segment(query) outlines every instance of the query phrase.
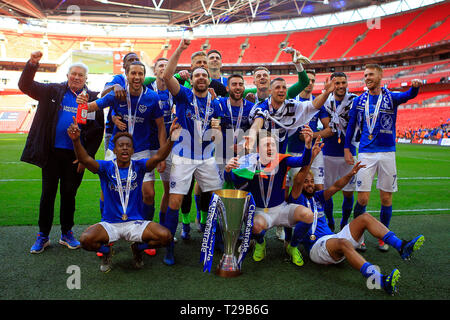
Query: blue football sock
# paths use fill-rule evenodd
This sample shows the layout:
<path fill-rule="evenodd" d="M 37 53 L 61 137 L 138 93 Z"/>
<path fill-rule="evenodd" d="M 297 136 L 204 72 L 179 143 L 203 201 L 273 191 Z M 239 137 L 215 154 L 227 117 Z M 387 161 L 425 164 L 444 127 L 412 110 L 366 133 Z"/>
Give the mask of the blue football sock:
<path fill-rule="evenodd" d="M 155 208 L 154 204 L 148 205 L 144 203 L 143 203 L 142 207 L 143 217 L 146 220 L 153 220 L 154 216 Z"/>
<path fill-rule="evenodd" d="M 102 246 L 98 249 L 98 253 L 99 252 L 103 254 L 108 254 L 110 251 L 110 246 L 106 245 L 100 245 Z"/>
<path fill-rule="evenodd" d="M 295 226 L 291 242 L 290 243 L 292 247 L 297 247 L 299 243 L 306 235 L 311 227 L 312 223 L 306 223 L 299 221 Z"/>
<path fill-rule="evenodd" d="M 325 201 L 324 208 L 324 213 L 327 219 L 328 223 L 333 225 L 335 224 L 333 216 L 333 200 L 331 197 L 329 200 Z"/>
<path fill-rule="evenodd" d="M 160 211 L 159 214 L 159 224 L 164 225 L 165 221 L 165 212 Z"/>
<path fill-rule="evenodd" d="M 255 239 L 258 244 L 262 244 L 264 241 L 264 235 L 265 237 L 266 230 L 264 230 L 258 234 L 256 234 L 252 233 L 252 237 Z"/>
<path fill-rule="evenodd" d="M 104 206 L 104 201 L 100 199 L 99 200 L 99 206 L 101 215 L 103 214 Z"/>
<path fill-rule="evenodd" d="M 382 240 L 387 244 L 393 247 L 399 251 L 400 252 L 402 245 L 402 240 L 397 237 L 394 232 L 390 231 L 385 235 L 383 236 Z"/>
<path fill-rule="evenodd" d="M 366 278 L 372 277 L 374 276 L 378 278 L 379 280 L 380 285 L 383 287 L 384 283 L 382 280 L 383 279 L 383 275 L 378 271 L 377 270 L 371 263 L 367 262 L 365 263 L 364 263 L 360 270 L 361 274 Z"/>
<path fill-rule="evenodd" d="M 366 206 L 363 206 L 358 203 L 360 202 L 356 202 L 354 209 L 354 218 L 356 218 L 360 215 L 366 212 Z"/>
<path fill-rule="evenodd" d="M 290 242 L 292 238 L 292 228 L 288 227 L 284 227 L 285 237 L 285 241 Z"/>
<path fill-rule="evenodd" d="M 380 215 L 380 220 L 388 229 L 392 215 L 392 206 L 381 206 Z"/>
<path fill-rule="evenodd" d="M 353 195 L 350 197 L 345 197 L 343 198 L 342 211 L 342 215 L 341 224 L 340 222 L 341 230 L 347 223 L 348 225 L 348 220 L 351 214 L 353 206 L 354 200 Z"/>
<path fill-rule="evenodd" d="M 141 251 L 145 250 L 150 248 L 148 244 L 146 243 L 139 243 L 138 246 L 138 250 Z"/>
<path fill-rule="evenodd" d="M 172 234 L 172 236 L 174 236 L 176 232 L 179 218 L 179 210 L 175 210 L 168 207 L 165 217 L 165 221 L 164 226 L 167 227 Z"/>

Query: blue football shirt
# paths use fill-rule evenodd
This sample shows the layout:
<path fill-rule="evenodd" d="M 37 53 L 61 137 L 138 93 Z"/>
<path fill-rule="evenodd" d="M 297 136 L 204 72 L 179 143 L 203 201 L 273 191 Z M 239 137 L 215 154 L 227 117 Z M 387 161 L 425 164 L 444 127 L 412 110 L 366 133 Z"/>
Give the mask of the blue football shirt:
<path fill-rule="evenodd" d="M 290 194 L 287 202 L 302 205 L 309 208 L 313 211 L 315 202 L 318 214 L 317 226 L 314 234 L 316 237 L 315 241 L 310 239 L 312 232 L 311 227 L 307 234 L 301 241 L 307 251 L 309 252 L 316 241 L 322 237 L 327 235 L 334 234 L 328 226 L 324 211 L 325 200 L 323 194 L 325 190 L 321 190 L 314 193 L 313 197 L 309 199 L 302 193 L 297 199 L 293 199 Z M 309 201 L 309 206 L 307 205 Z"/>
<path fill-rule="evenodd" d="M 154 91 L 144 88 L 144 91 L 137 107 L 139 97 L 131 95 L 130 97 L 131 103 L 131 115 L 136 114 L 133 136 L 134 148 L 135 153 L 146 150 L 150 150 L 152 139 L 159 139 L 152 134 L 151 125 L 151 121 L 159 118 L 163 116 L 163 112 L 159 105 L 159 96 Z M 128 130 L 128 104 L 115 98 L 114 92 L 111 92 L 96 101 L 97 105 L 101 109 L 112 106 L 113 111 L 113 115 L 120 116 L 122 120 L 127 126 L 126 130 Z M 111 150 L 115 149 L 112 140 L 112 139 L 116 133 L 120 131 L 115 125 L 111 137 L 108 148 Z"/>
<path fill-rule="evenodd" d="M 118 181 L 115 170 L 115 166 L 113 161 L 96 160 L 100 165 L 97 173 L 100 179 L 101 189 L 104 196 L 104 209 L 102 213 L 101 221 L 112 223 L 118 223 L 125 222 L 122 218 L 123 210 L 117 185 Z M 142 185 L 145 173 L 146 173 L 146 161 L 149 159 L 143 159 L 139 160 L 131 160 L 132 172 L 131 185 L 128 206 L 126 210 L 126 214 L 129 218 L 125 221 L 139 220 L 143 220 L 142 207 Z M 128 167 L 126 168 L 119 168 L 120 178 L 120 182 L 124 191 L 126 188 L 128 173 Z"/>
<path fill-rule="evenodd" d="M 198 160 L 204 160 L 213 157 L 215 148 L 214 143 L 210 140 L 211 128 L 211 119 L 220 117 L 222 113 L 218 99 L 211 99 L 210 106 L 206 110 L 207 102 L 207 97 L 202 98 L 194 96 L 192 90 L 180 85 L 180 90 L 177 95 L 173 97 L 176 105 L 176 114 L 178 122 L 183 130 L 179 140 L 174 143 L 172 153 L 182 157 Z M 200 143 L 195 121 L 197 120 L 193 101 L 194 97 L 196 99 L 199 111 L 199 116 L 201 120 L 201 126 L 205 131 L 203 137 L 203 141 Z M 204 121 L 207 113 L 207 122 Z"/>
<path fill-rule="evenodd" d="M 73 144 L 70 138 L 67 133 L 67 128 L 74 122 L 72 117 L 77 115 L 78 104 L 76 102 L 76 96 L 69 88 L 64 95 L 62 100 L 60 109 L 58 111 L 58 118 L 56 128 L 55 137 L 55 141 L 54 148 L 68 149 L 73 150 Z"/>

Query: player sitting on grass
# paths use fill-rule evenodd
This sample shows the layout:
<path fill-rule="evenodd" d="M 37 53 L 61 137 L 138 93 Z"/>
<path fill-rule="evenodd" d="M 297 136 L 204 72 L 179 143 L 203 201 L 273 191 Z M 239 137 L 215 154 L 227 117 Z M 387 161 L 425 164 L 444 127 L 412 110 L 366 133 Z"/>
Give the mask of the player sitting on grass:
<path fill-rule="evenodd" d="M 143 250 L 165 246 L 172 242 L 172 236 L 169 230 L 157 223 L 145 220 L 142 210 L 142 185 L 145 173 L 151 171 L 170 154 L 174 142 L 170 137 L 173 132 L 181 126 L 174 120 L 170 130 L 169 137 L 154 156 L 149 159 L 133 160 L 131 158 L 134 152 L 132 136 L 127 132 L 121 132 L 116 134 L 113 140 L 115 159 L 108 161 L 97 161 L 88 155 L 80 141 L 80 131 L 74 117 L 74 121 L 67 130 L 69 136 L 73 142 L 75 152 L 78 160 L 90 171 L 99 175 L 102 191 L 104 195 L 104 207 L 101 222 L 87 228 L 79 238 L 83 249 L 103 253 L 100 271 L 107 272 L 111 269 L 111 262 L 112 252 L 108 244 L 121 239 L 134 242 L 131 247 L 133 253 L 134 267 L 143 268 Z M 116 180 L 120 176 L 120 183 Z"/>
<path fill-rule="evenodd" d="M 310 169 L 310 165 L 303 167 L 295 177 L 294 184 L 288 202 L 304 205 L 312 208 L 315 218 L 312 228 L 301 241 L 308 252 L 311 260 L 318 264 L 338 264 L 346 258 L 351 266 L 362 273 L 365 278 L 372 279 L 382 288 L 390 295 L 397 291 L 397 285 L 400 275 L 399 269 L 395 269 L 388 275 L 381 274 L 375 266 L 368 262 L 355 250 L 364 240 L 363 234 L 365 230 L 374 236 L 397 249 L 402 259 L 409 259 L 412 253 L 420 248 L 424 241 L 424 236 L 420 235 L 410 241 L 401 240 L 383 224 L 367 212 L 360 215 L 349 223 L 339 233 L 334 234 L 329 227 L 324 212 L 325 202 L 344 187 L 360 169 L 364 167 L 361 162 L 357 162 L 348 174 L 335 182 L 332 186 L 325 190 L 314 192 L 314 177 Z M 311 162 L 314 160 L 315 152 L 313 152 Z"/>

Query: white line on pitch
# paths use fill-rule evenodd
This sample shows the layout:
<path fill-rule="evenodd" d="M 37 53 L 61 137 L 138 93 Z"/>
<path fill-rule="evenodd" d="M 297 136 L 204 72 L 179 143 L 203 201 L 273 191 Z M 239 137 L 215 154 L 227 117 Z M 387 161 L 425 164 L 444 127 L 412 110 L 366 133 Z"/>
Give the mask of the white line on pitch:
<path fill-rule="evenodd" d="M 401 209 L 393 210 L 393 212 L 422 212 L 439 211 L 450 211 L 450 208 L 437 208 L 433 209 L 428 208 L 424 209 Z M 365 212 L 372 213 L 378 213 L 381 211 L 377 210 L 369 210 Z M 333 211 L 333 213 L 343 213 L 340 211 Z"/>
<path fill-rule="evenodd" d="M 398 180 L 450 180 L 450 177 L 402 177 L 398 178 L 396 179 Z M 41 179 L 0 179 L 0 182 L 30 182 L 41 181 Z M 99 181 L 99 179 L 83 179 L 83 181 L 87 181 L 90 182 L 95 181 Z M 160 179 L 156 179 L 156 181 L 161 181 Z M 373 180 L 377 180 L 376 176 Z"/>

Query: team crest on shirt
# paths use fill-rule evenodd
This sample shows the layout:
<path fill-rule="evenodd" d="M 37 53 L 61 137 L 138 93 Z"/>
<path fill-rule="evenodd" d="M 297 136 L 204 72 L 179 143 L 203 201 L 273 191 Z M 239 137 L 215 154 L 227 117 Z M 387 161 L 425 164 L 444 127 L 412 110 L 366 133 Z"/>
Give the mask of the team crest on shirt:
<path fill-rule="evenodd" d="M 138 108 L 140 113 L 145 113 L 147 109 L 147 106 L 143 105 L 139 105 L 139 106 Z"/>
<path fill-rule="evenodd" d="M 132 174 L 131 181 L 133 181 L 137 178 L 137 174 L 136 171 L 133 170 Z M 117 181 L 115 174 L 114 173 L 111 175 L 112 179 L 113 179 Z M 127 179 L 127 177 L 123 178 L 121 180 L 126 183 Z"/>
<path fill-rule="evenodd" d="M 380 119 L 380 123 L 383 129 L 388 130 L 392 129 L 393 124 L 393 120 L 391 116 L 387 114 L 382 114 L 381 118 Z"/>

